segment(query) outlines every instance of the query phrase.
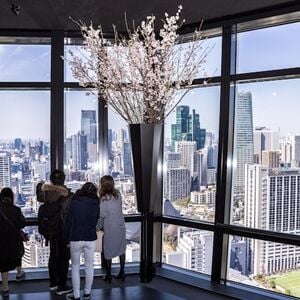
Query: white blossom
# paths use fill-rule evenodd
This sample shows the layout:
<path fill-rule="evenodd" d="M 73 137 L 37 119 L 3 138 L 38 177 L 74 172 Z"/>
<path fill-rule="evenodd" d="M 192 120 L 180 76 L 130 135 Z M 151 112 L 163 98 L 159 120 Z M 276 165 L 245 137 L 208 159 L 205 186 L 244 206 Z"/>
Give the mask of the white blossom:
<path fill-rule="evenodd" d="M 177 32 L 180 26 L 179 18 L 183 6 L 179 5 L 175 16 L 169 16 L 166 12 L 163 25 L 159 32 L 155 32 L 155 16 L 149 16 L 137 27 L 132 30 L 128 28 L 126 37 L 120 35 L 114 26 L 114 42 L 105 39 L 101 26 L 94 28 L 92 24 L 88 26 L 83 23 L 77 23 L 80 27 L 83 38 L 82 48 L 86 54 L 83 58 L 78 56 L 73 52 L 69 50 L 70 58 L 66 59 L 70 66 L 74 77 L 79 80 L 80 86 L 94 88 L 103 98 L 111 108 L 129 123 L 159 123 L 168 115 L 191 88 L 189 87 L 200 69 L 204 68 L 205 59 L 209 52 L 209 48 L 203 48 L 202 34 L 199 30 L 195 31 L 192 41 L 182 46 Z"/>

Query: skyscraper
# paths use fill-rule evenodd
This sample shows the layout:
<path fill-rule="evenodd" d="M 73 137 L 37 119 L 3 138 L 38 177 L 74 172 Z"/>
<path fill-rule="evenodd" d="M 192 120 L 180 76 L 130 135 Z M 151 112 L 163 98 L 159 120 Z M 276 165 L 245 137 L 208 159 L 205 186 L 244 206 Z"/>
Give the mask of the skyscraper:
<path fill-rule="evenodd" d="M 272 131 L 269 129 L 265 127 L 256 127 L 254 131 L 254 155 L 258 155 L 258 163 L 261 163 L 262 159 L 262 151 L 267 150 L 279 150 L 280 146 L 279 145 L 279 131 Z"/>
<path fill-rule="evenodd" d="M 5 187 L 11 187 L 11 157 L 10 153 L 6 152 L 0 152 L 0 188 Z"/>
<path fill-rule="evenodd" d="M 254 151 L 253 147 L 253 126 L 252 103 L 252 96 L 250 92 L 239 92 L 236 98 L 235 113 L 234 145 L 234 156 L 235 154 L 233 177 L 233 186 L 235 195 L 244 193 L 245 167 L 246 164 L 253 164 L 253 155 Z"/>
<path fill-rule="evenodd" d="M 189 196 L 190 195 L 191 179 L 190 172 L 187 168 L 181 167 L 179 168 L 172 168 L 168 169 L 167 174 L 166 193 L 166 197 L 171 201 L 172 201 L 185 198 Z"/>
<path fill-rule="evenodd" d="M 94 110 L 81 110 L 81 132 L 87 136 L 87 143 L 91 143 L 96 144 L 97 142 L 97 128 L 96 115 L 96 111 Z"/>
<path fill-rule="evenodd" d="M 205 143 L 206 131 L 205 129 L 200 128 L 200 115 L 195 113 L 195 109 L 192 110 L 192 114 L 190 114 L 190 106 L 177 106 L 176 111 L 176 123 L 171 125 L 171 136 L 172 142 L 174 147 L 176 141 L 196 141 L 197 150 L 203 148 Z"/>
<path fill-rule="evenodd" d="M 277 168 L 279 167 L 280 159 L 280 152 L 278 151 L 269 150 L 265 150 L 263 151 L 262 152 L 262 162 L 261 164 L 270 168 Z"/>
<path fill-rule="evenodd" d="M 123 145 L 123 154 L 122 152 L 123 160 L 123 171 L 125 175 L 133 176 L 132 160 L 131 153 L 131 144 L 128 142 L 124 142 Z"/>
<path fill-rule="evenodd" d="M 203 273 L 210 274 L 212 265 L 212 253 L 213 237 L 213 233 L 211 232 L 201 230 L 189 229 L 183 229 L 182 227 L 178 227 L 178 242 L 177 251 L 184 254 L 183 258 L 183 263 L 184 263 L 182 267 L 187 269 L 192 270 Z"/>
<path fill-rule="evenodd" d="M 273 169 L 259 165 L 246 165 L 245 208 L 245 213 L 244 226 L 279 232 L 300 234 L 300 168 L 278 168 Z M 300 260 L 300 247 L 277 243 L 259 240 L 247 239 L 247 254 L 248 270 L 255 275 L 272 273 L 292 269 L 297 267 Z"/>

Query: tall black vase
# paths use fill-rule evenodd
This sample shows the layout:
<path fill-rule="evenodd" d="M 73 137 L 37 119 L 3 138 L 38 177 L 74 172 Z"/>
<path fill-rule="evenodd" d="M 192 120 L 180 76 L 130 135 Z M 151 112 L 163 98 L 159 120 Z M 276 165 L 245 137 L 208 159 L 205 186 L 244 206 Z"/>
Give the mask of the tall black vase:
<path fill-rule="evenodd" d="M 132 150 L 133 161 L 134 169 L 137 204 L 138 211 L 142 213 L 143 218 L 141 226 L 141 249 L 140 272 L 140 278 L 141 282 L 145 283 L 152 280 L 154 271 L 153 256 L 153 222 L 154 212 L 160 211 L 162 195 L 162 142 L 163 124 L 131 124 L 129 125 Z"/>
<path fill-rule="evenodd" d="M 131 141 L 133 161 L 134 168 L 135 182 L 137 201 L 137 208 L 139 212 L 144 213 L 153 212 L 161 199 L 160 191 L 161 183 L 162 151 L 162 142 L 163 124 L 130 124 L 129 127 Z"/>

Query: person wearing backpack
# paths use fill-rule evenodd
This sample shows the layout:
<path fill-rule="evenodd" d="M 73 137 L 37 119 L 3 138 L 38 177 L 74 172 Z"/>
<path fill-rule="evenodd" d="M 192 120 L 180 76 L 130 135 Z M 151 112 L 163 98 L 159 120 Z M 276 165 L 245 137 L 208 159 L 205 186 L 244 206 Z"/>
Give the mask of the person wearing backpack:
<path fill-rule="evenodd" d="M 94 260 L 94 254 L 97 240 L 96 227 L 99 216 L 99 199 L 97 193 L 97 188 L 92 182 L 88 182 L 83 185 L 81 189 L 77 190 L 71 201 L 70 205 L 65 218 L 64 231 L 65 240 L 66 239 L 70 241 L 70 245 L 72 269 L 72 277 L 73 293 L 67 294 L 65 299 L 76 300 L 80 299 L 80 258 L 82 252 L 84 254 L 85 276 L 85 286 L 83 299 L 87 300 L 90 299 L 90 295 L 93 282 L 94 270 L 93 266 Z"/>
<path fill-rule="evenodd" d="M 56 169 L 50 175 L 51 184 L 42 182 L 38 184 L 36 189 L 37 201 L 44 203 L 39 207 L 38 216 L 38 225 L 39 233 L 45 237 L 46 241 L 50 241 L 50 254 L 48 263 L 48 267 L 50 283 L 49 289 L 56 292 L 57 295 L 61 295 L 66 294 L 72 291 L 72 288 L 66 284 L 69 265 L 70 253 L 68 242 L 63 237 L 63 231 L 64 217 L 72 195 L 69 189 L 64 186 L 65 176 L 63 171 Z"/>

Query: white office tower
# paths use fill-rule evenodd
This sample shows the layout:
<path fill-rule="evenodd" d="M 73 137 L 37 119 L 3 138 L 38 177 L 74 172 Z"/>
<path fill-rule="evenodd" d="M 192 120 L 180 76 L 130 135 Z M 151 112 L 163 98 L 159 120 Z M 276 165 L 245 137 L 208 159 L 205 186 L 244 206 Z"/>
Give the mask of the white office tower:
<path fill-rule="evenodd" d="M 197 146 L 196 142 L 194 141 L 181 141 L 179 142 L 175 142 L 175 152 L 180 153 L 181 155 L 181 160 L 180 164 L 182 168 L 183 167 L 187 168 L 190 172 L 190 176 L 193 176 L 194 170 L 194 153 L 196 152 Z"/>
<path fill-rule="evenodd" d="M 140 260 L 140 244 L 136 242 L 130 241 L 131 242 L 127 244 L 126 251 L 126 261 L 129 262 L 139 262 Z"/>
<path fill-rule="evenodd" d="M 22 266 L 26 268 L 27 267 L 36 267 L 38 268 L 43 267 L 47 267 L 50 253 L 50 249 L 49 246 L 45 247 L 42 243 L 35 241 L 37 240 L 32 240 L 25 245 L 24 246 L 25 252 L 23 257 L 22 260 Z"/>
<path fill-rule="evenodd" d="M 247 165 L 245 183 L 246 183 L 245 198 L 245 211 L 244 226 L 272 231 L 296 234 L 300 234 L 300 168 L 281 168 L 273 169 L 259 165 Z M 258 240 L 247 239 L 247 261 L 251 264 L 247 267 L 253 275 L 275 273 L 281 271 L 289 270 L 297 267 L 300 260 L 300 247 Z"/>
<path fill-rule="evenodd" d="M 293 136 L 292 143 L 293 147 L 292 156 L 292 165 L 296 167 L 300 167 L 300 135 L 295 135 L 297 136 Z"/>
<path fill-rule="evenodd" d="M 11 187 L 11 157 L 10 153 L 6 152 L 0 152 L 0 189 L 4 187 Z"/>
<path fill-rule="evenodd" d="M 266 150 L 262 151 L 262 159 L 261 164 L 264 166 L 271 168 L 277 168 L 279 167 L 280 159 L 280 153 L 279 151 L 269 150 Z"/>
<path fill-rule="evenodd" d="M 244 193 L 245 177 L 245 164 L 253 164 L 253 156 L 254 152 L 253 145 L 253 127 L 252 104 L 252 96 L 250 92 L 239 92 L 236 98 L 235 113 L 234 145 L 234 160 L 233 164 L 234 168 L 233 173 L 233 191 L 235 195 L 242 194 Z"/>
<path fill-rule="evenodd" d="M 183 254 L 183 268 L 203 273 L 210 274 L 211 271 L 212 261 L 213 233 L 201 230 L 189 229 L 185 229 L 178 226 L 178 242 L 177 251 L 182 252 Z"/>
<path fill-rule="evenodd" d="M 49 162 L 39 163 L 41 162 L 33 162 L 32 165 L 33 170 L 34 178 L 42 180 L 46 180 L 47 178 L 47 173 L 51 172 L 50 171 L 50 169 Z"/>
<path fill-rule="evenodd" d="M 215 206 L 216 192 L 216 188 L 214 187 L 210 187 L 206 188 L 200 190 L 202 191 L 195 191 L 191 192 L 191 203 L 203 205 L 207 205 L 209 207 L 213 207 Z"/>
<path fill-rule="evenodd" d="M 189 197 L 190 193 L 191 181 L 190 171 L 187 168 L 181 167 L 177 168 L 172 168 L 167 170 L 166 195 L 167 198 L 171 201 L 182 199 Z"/>
<path fill-rule="evenodd" d="M 272 131 L 269 129 L 265 127 L 256 127 L 254 131 L 254 155 L 258 156 L 258 163 L 260 164 L 262 161 L 262 151 L 267 150 L 278 150 L 280 149 L 279 140 L 279 131 Z"/>
<path fill-rule="evenodd" d="M 280 143 L 281 159 L 281 161 L 287 164 L 289 164 L 292 162 L 293 158 L 293 145 L 292 140 L 289 136 L 288 138 Z"/>

